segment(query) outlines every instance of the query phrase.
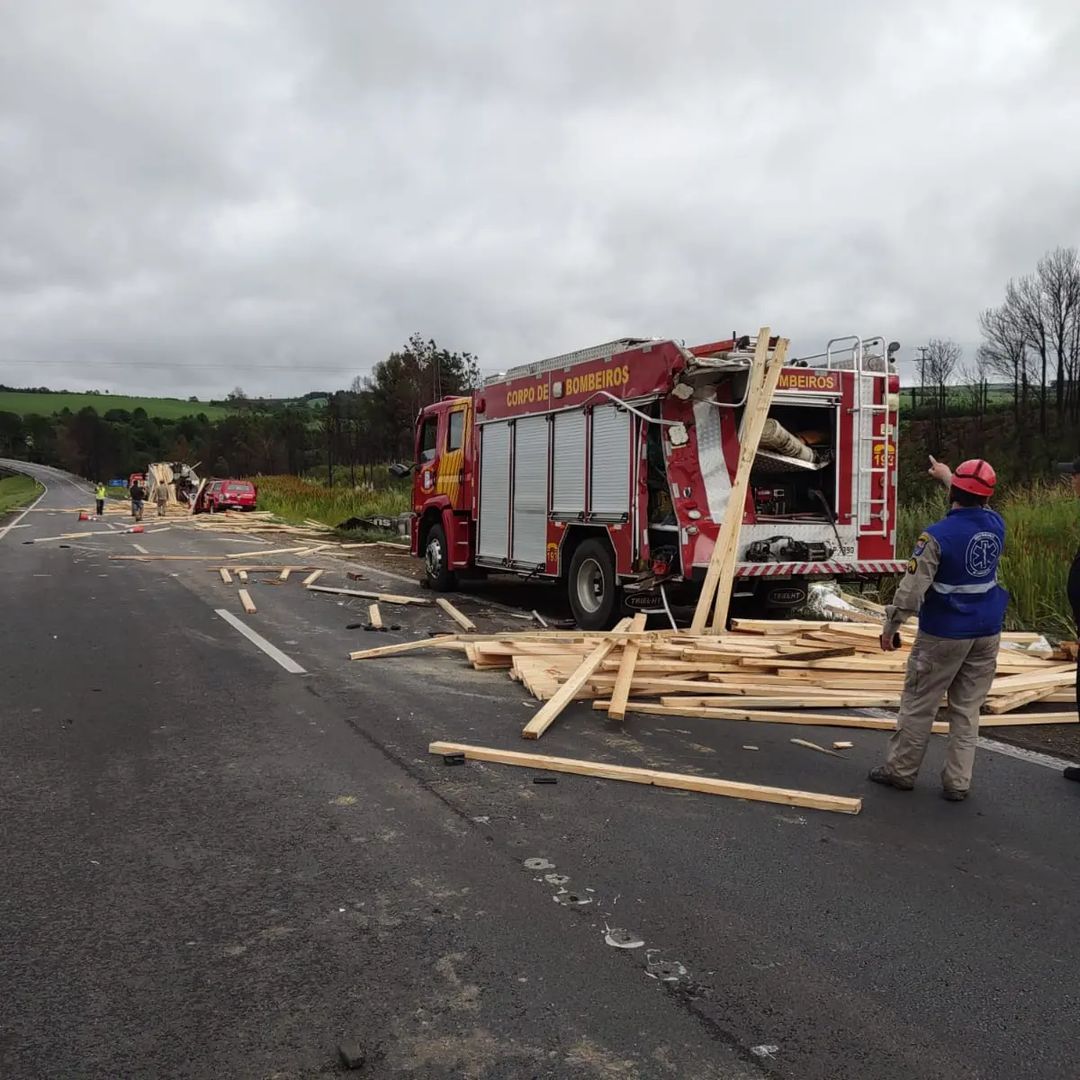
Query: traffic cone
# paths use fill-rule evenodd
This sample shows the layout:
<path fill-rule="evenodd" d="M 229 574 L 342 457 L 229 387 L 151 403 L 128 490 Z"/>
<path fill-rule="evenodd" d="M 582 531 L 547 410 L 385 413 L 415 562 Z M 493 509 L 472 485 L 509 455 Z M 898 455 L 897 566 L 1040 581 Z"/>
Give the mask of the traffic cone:
<path fill-rule="evenodd" d="M 88 521 L 92 518 L 89 513 L 85 511 L 80 511 L 78 517 L 78 521 Z"/>

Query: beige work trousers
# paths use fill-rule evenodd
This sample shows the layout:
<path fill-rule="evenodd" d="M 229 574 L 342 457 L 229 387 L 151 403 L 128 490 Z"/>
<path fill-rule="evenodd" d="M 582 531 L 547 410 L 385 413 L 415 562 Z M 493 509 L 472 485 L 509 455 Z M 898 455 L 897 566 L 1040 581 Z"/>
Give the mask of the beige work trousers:
<path fill-rule="evenodd" d="M 970 787 L 975 755 L 980 713 L 995 673 L 1000 635 L 971 639 L 951 639 L 938 637 L 919 631 L 908 661 L 897 729 L 890 738 L 885 765 L 894 776 L 914 780 L 923 761 L 935 719 L 939 718 L 949 724 L 946 760 L 941 776 L 944 789 L 967 791 Z M 941 709 L 942 701 L 947 693 L 948 704 Z"/>

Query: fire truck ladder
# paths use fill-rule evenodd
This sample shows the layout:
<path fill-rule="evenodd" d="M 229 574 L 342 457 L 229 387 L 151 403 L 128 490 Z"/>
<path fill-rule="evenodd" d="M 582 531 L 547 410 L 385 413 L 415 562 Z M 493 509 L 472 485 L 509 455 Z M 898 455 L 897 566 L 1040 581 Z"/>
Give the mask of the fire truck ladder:
<path fill-rule="evenodd" d="M 854 425 L 856 445 L 855 465 L 856 487 L 856 520 L 858 535 L 888 537 L 892 526 L 889 518 L 890 492 L 892 480 L 889 458 L 897 417 L 891 405 L 888 385 L 890 373 L 885 338 L 878 336 L 863 339 L 852 335 L 832 339 L 826 347 L 826 365 L 829 369 L 854 370 Z M 875 464 L 874 447 L 881 445 L 880 465 Z M 879 494 L 875 494 L 875 477 L 881 477 Z M 879 430 L 878 417 L 882 422 Z"/>

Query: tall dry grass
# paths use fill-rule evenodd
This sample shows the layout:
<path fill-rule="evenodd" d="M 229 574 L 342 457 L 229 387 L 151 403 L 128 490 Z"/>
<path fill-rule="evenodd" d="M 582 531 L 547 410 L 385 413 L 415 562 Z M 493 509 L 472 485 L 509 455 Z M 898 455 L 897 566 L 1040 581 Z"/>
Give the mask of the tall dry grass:
<path fill-rule="evenodd" d="M 287 520 L 299 523 L 309 519 L 336 526 L 352 517 L 364 518 L 384 517 L 393 519 L 410 508 L 410 489 L 404 484 L 389 484 L 377 490 L 339 486 L 330 488 L 319 482 L 289 475 L 250 477 L 259 490 L 258 504 L 260 509 L 272 511 Z"/>

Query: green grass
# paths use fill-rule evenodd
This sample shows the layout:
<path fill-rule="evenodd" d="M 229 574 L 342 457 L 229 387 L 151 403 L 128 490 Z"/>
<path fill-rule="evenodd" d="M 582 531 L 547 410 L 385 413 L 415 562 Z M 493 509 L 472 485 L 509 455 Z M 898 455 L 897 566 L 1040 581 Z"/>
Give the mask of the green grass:
<path fill-rule="evenodd" d="M 31 478 L 22 474 L 0 477 L 0 515 L 14 509 L 28 505 L 42 493 L 43 489 L 41 485 Z"/>
<path fill-rule="evenodd" d="M 90 405 L 101 417 L 112 408 L 132 412 L 137 408 L 143 408 L 149 417 L 173 420 L 202 413 L 212 420 L 219 420 L 231 414 L 232 410 L 224 406 L 171 398 L 131 397 L 116 395 L 77 394 L 0 391 L 0 412 L 11 412 L 22 416 L 34 414 L 48 416 L 68 408 L 74 413 Z"/>
<path fill-rule="evenodd" d="M 400 485 L 372 491 L 341 486 L 330 488 L 319 482 L 293 476 L 258 476 L 249 478 L 258 486 L 258 509 L 271 511 L 288 521 L 299 523 L 309 519 L 335 526 L 352 517 L 385 517 L 393 519 L 410 508 L 410 494 L 408 486 Z"/>
<path fill-rule="evenodd" d="M 1006 545 L 999 576 L 1012 598 L 1007 618 L 1009 629 L 1037 630 L 1057 638 L 1076 639 L 1066 592 L 1066 581 L 1069 568 L 1080 543 L 1080 500 L 1065 486 L 1034 485 L 1013 490 L 994 505 L 1006 522 Z M 943 495 L 918 503 L 909 503 L 898 510 L 897 548 L 899 557 L 906 558 L 925 526 L 941 517 L 946 509 Z"/>

